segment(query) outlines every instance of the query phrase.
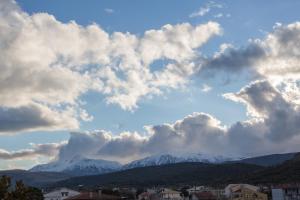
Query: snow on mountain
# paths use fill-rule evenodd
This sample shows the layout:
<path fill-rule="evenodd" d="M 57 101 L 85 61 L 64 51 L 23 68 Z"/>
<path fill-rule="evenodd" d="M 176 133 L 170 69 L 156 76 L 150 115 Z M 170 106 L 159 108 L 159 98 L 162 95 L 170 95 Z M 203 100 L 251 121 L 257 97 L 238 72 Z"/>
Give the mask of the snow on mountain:
<path fill-rule="evenodd" d="M 47 164 L 43 164 L 35 166 L 29 170 L 32 172 L 39 172 L 43 171 L 50 172 L 64 172 L 75 176 L 88 175 L 101 174 L 116 171 L 120 169 L 121 168 L 121 164 L 117 162 L 98 159 L 90 159 L 77 156 L 73 158 L 68 160 L 60 160 L 51 162 Z"/>
<path fill-rule="evenodd" d="M 134 161 L 123 166 L 123 169 L 129 169 L 138 167 L 153 166 L 168 164 L 178 163 L 185 162 L 193 162 L 214 163 L 221 163 L 236 160 L 228 157 L 211 155 L 199 153 L 193 153 L 191 154 L 163 154 L 146 157 L 146 158 Z"/>
<path fill-rule="evenodd" d="M 48 172 L 64 172 L 75 176 L 88 175 L 100 174 L 139 167 L 152 166 L 185 162 L 193 162 L 216 163 L 222 163 L 227 161 L 231 161 L 235 160 L 235 159 L 222 156 L 218 156 L 199 153 L 183 154 L 167 153 L 169 154 L 163 154 L 151 156 L 138 160 L 129 163 L 122 166 L 121 164 L 117 162 L 98 159 L 90 159 L 77 156 L 67 160 L 60 160 L 51 162 L 47 164 L 38 165 L 29 170 L 35 172 L 45 171 Z"/>

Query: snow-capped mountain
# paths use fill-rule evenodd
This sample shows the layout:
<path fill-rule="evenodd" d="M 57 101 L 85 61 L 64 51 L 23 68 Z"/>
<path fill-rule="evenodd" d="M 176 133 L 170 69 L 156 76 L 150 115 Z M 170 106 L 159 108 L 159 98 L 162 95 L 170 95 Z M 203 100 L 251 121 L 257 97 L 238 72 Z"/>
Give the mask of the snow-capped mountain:
<path fill-rule="evenodd" d="M 222 156 L 218 156 L 199 153 L 183 154 L 167 153 L 169 154 L 163 154 L 151 156 L 138 160 L 129 163 L 122 166 L 120 163 L 114 161 L 110 161 L 98 159 L 90 159 L 79 156 L 76 156 L 71 159 L 54 161 L 47 164 L 38 165 L 29 170 L 32 172 L 64 172 L 75 176 L 100 174 L 129 169 L 134 168 L 140 167 L 161 165 L 185 162 L 193 162 L 216 163 L 221 163 L 235 160 L 235 159 Z"/>
<path fill-rule="evenodd" d="M 124 169 L 129 169 L 138 167 L 153 166 L 160 165 L 177 163 L 186 162 L 193 162 L 214 163 L 221 163 L 236 160 L 228 157 L 211 155 L 199 153 L 193 153 L 191 154 L 179 154 L 181 155 L 175 154 L 163 154 L 151 156 L 138 160 L 132 162 L 127 164 L 122 167 Z"/>
<path fill-rule="evenodd" d="M 117 162 L 98 159 L 90 159 L 77 156 L 73 158 L 68 160 L 60 160 L 51 162 L 47 164 L 43 164 L 35 166 L 29 170 L 32 172 L 64 172 L 75 176 L 88 175 L 101 174 L 116 171 L 120 169 L 121 168 L 121 164 Z"/>

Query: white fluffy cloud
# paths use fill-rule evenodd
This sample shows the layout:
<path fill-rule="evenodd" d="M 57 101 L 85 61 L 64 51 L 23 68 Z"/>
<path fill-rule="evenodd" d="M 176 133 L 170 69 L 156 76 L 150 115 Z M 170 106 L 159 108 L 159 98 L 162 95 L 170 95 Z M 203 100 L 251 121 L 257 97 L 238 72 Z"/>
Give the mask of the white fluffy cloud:
<path fill-rule="evenodd" d="M 44 130 L 46 126 L 48 130 L 59 130 L 64 129 L 68 130 L 70 129 L 79 128 L 77 120 L 74 117 L 74 110 L 71 108 L 66 108 L 63 112 L 55 109 L 50 109 L 46 106 L 41 105 L 32 103 L 32 104 L 16 107 L 0 107 L 0 134 L 7 134 L 11 132 L 17 132 L 25 130 L 30 131 Z"/>
<path fill-rule="evenodd" d="M 30 149 L 25 149 L 17 151 L 14 151 L 10 152 L 3 149 L 0 149 L 0 159 L 6 160 L 23 159 L 32 159 L 36 158 L 40 156 L 53 157 L 57 156 L 58 153 L 62 145 L 64 145 L 64 143 L 48 143 L 44 144 L 31 144 L 32 148 Z"/>
<path fill-rule="evenodd" d="M 247 107 L 248 113 L 253 117 L 259 120 L 263 121 L 264 125 L 263 134 L 272 140 L 277 141 L 289 140 L 300 133 L 300 127 L 299 123 L 300 121 L 299 106 L 289 99 L 285 98 L 283 95 L 285 91 L 284 90 L 280 91 L 269 83 L 268 81 L 257 81 L 244 88 L 239 92 L 235 94 L 225 94 L 225 97 L 236 101 L 244 103 Z"/>
<path fill-rule="evenodd" d="M 151 154 L 179 151 L 212 153 L 217 154 L 250 155 L 298 150 L 300 127 L 299 103 L 300 91 L 299 73 L 300 69 L 300 22 L 284 25 L 277 24 L 272 32 L 267 34 L 265 38 L 253 40 L 245 47 L 236 48 L 231 45 L 222 45 L 221 50 L 212 57 L 206 58 L 197 50 L 211 38 L 222 33 L 219 23 L 214 22 L 193 26 L 187 23 L 175 25 L 166 25 L 157 30 L 148 30 L 141 36 L 128 33 L 116 32 L 109 34 L 96 24 L 83 27 L 74 22 L 64 23 L 56 20 L 54 16 L 44 13 L 30 15 L 22 11 L 13 0 L 2 0 L 0 7 L 0 133 L 41 130 L 78 129 L 79 119 L 88 120 L 92 119 L 80 105 L 80 96 L 91 89 L 104 95 L 107 103 L 117 104 L 123 109 L 132 110 L 138 107 L 138 101 L 142 98 L 163 93 L 165 89 L 174 89 L 184 86 L 195 72 L 216 71 L 222 70 L 231 73 L 249 70 L 263 80 L 254 81 L 236 93 L 223 95 L 228 99 L 246 104 L 249 120 L 235 123 L 229 127 L 225 127 L 211 115 L 203 113 L 194 113 L 172 124 L 165 124 L 154 126 L 147 126 L 144 134 L 133 132 L 126 132 L 116 135 L 106 131 L 99 131 L 87 133 L 74 132 L 67 143 L 47 148 L 36 146 L 29 150 L 14 152 L 0 151 L 0 158 L 11 159 L 41 155 L 50 156 L 56 155 L 58 160 L 78 155 L 116 160 L 124 162 Z M 153 63 L 164 60 L 164 63 L 158 71 L 152 68 Z"/>
<path fill-rule="evenodd" d="M 249 115 L 249 120 L 237 122 L 228 127 L 223 126 L 220 121 L 208 114 L 204 113 L 194 113 L 172 124 L 165 124 L 145 127 L 145 134 L 125 132 L 117 136 L 107 131 L 101 131 L 90 133 L 72 133 L 68 144 L 62 148 L 58 157 L 60 159 L 64 159 L 79 155 L 126 162 L 149 155 L 171 152 L 190 153 L 194 153 L 199 152 L 211 154 L 242 156 L 250 156 L 293 151 L 299 151 L 298 145 L 300 141 L 300 125 L 299 105 L 284 96 L 285 90 L 280 90 L 275 87 L 266 80 L 262 81 L 256 81 L 251 83 L 236 93 L 230 93 L 223 95 L 228 99 L 245 104 Z M 84 146 L 79 150 L 78 146 Z"/>
<path fill-rule="evenodd" d="M 204 153 L 217 155 L 238 156 L 251 156 L 294 151 L 299 151 L 300 133 L 300 117 L 299 106 L 293 101 L 285 96 L 285 89 L 280 90 L 275 87 L 266 80 L 253 82 L 243 88 L 238 93 L 229 93 L 224 95 L 227 99 L 242 103 L 246 105 L 249 116 L 249 120 L 237 122 L 228 127 L 222 125 L 220 121 L 208 114 L 204 113 L 194 113 L 186 117 L 171 124 L 166 124 L 151 126 L 145 126 L 145 133 L 129 132 L 123 132 L 118 135 L 104 130 L 91 132 L 71 132 L 69 141 L 59 147 L 59 151 L 55 151 L 57 160 L 67 160 L 78 156 L 83 157 L 98 158 L 118 161 L 124 163 L 150 155 L 176 152 L 185 153 Z M 4 152 L 2 156 L 7 159 L 13 159 L 21 156 L 14 153 Z M 36 155 L 36 150 L 32 150 L 24 156 Z M 53 155 L 53 153 L 43 153 L 43 155 Z"/>
<path fill-rule="evenodd" d="M 126 162 L 146 156 L 168 152 L 200 152 L 213 153 L 217 154 L 222 148 L 221 143 L 222 138 L 226 132 L 225 127 L 221 126 L 219 121 L 208 114 L 202 113 L 194 113 L 181 120 L 176 121 L 174 124 L 167 124 L 145 127 L 146 133 L 143 134 L 135 132 L 123 132 L 118 135 L 112 133 L 104 130 L 92 132 L 73 132 L 70 134 L 70 138 L 66 145 L 62 146 L 56 159 L 62 160 L 69 159 L 79 156 L 115 160 L 122 162 Z M 213 143 L 217 145 L 212 145 Z"/>
<path fill-rule="evenodd" d="M 138 101 L 142 98 L 163 93 L 165 88 L 177 88 L 183 86 L 196 69 L 192 59 L 198 55 L 197 50 L 212 37 L 222 33 L 219 24 L 212 22 L 196 26 L 186 23 L 175 25 L 166 25 L 157 30 L 148 30 L 141 37 L 128 33 L 115 32 L 110 35 L 95 23 L 85 27 L 77 25 L 74 21 L 63 23 L 55 19 L 55 17 L 46 13 L 38 13 L 30 15 L 20 9 L 14 0 L 5 0 L 0 3 L 0 94 L 1 119 L 15 122 L 18 128 L 1 128 L 4 132 L 27 131 L 38 129 L 50 130 L 62 128 L 77 129 L 79 125 L 79 119 L 88 120 L 93 119 L 79 105 L 80 96 L 90 90 L 104 94 L 107 103 L 117 104 L 123 109 L 132 110 L 138 107 Z M 28 108 L 32 109 L 34 104 L 36 124 L 33 120 L 26 124 L 25 114 L 18 110 Z M 157 60 L 167 59 L 161 70 L 152 71 L 151 64 Z M 22 124 L 18 125 L 16 119 L 7 119 L 16 112 Z M 59 119 L 49 122 L 50 118 Z M 60 120 L 58 115 L 63 116 Z M 59 121 L 65 120 L 64 124 Z M 73 110 L 71 115 L 69 110 Z"/>
<path fill-rule="evenodd" d="M 224 49 L 213 57 L 206 59 L 206 63 L 202 65 L 202 70 L 215 71 L 222 70 L 229 73 L 236 72 L 246 69 L 250 70 L 259 74 L 259 75 L 269 79 L 274 78 L 280 79 L 285 78 L 290 78 L 299 79 L 300 65 L 300 22 L 296 22 L 288 25 L 277 24 L 274 26 L 274 30 L 270 33 L 268 33 L 264 39 L 259 39 L 251 40 L 247 46 L 239 48 L 236 48 L 231 45 Z"/>

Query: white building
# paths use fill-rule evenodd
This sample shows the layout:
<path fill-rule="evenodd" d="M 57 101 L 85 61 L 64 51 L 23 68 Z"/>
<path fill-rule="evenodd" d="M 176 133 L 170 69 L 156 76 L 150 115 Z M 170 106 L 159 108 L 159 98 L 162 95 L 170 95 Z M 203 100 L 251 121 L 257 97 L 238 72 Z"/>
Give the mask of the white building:
<path fill-rule="evenodd" d="M 298 186 L 285 186 L 281 188 L 272 189 L 272 200 L 300 200 L 300 187 Z"/>
<path fill-rule="evenodd" d="M 191 194 L 201 192 L 206 190 L 206 187 L 204 186 L 194 186 L 188 189 L 187 190 L 189 194 Z"/>
<path fill-rule="evenodd" d="M 55 190 L 51 192 L 44 194 L 44 200 L 63 200 L 67 198 L 75 196 L 80 194 L 79 192 L 69 189 L 65 188 L 62 188 Z"/>
<path fill-rule="evenodd" d="M 164 190 L 160 191 L 159 195 L 159 199 L 162 200 L 182 200 L 183 198 L 182 199 L 181 194 L 180 192 L 169 189 L 162 189 Z"/>
<path fill-rule="evenodd" d="M 255 191 L 257 192 L 259 189 L 260 188 L 252 185 L 246 184 L 229 184 L 225 189 L 225 196 L 228 198 L 230 198 L 234 192 L 235 191 L 241 188 L 246 188 L 250 190 Z"/>
<path fill-rule="evenodd" d="M 272 200 L 284 200 L 284 193 L 282 189 L 272 189 Z"/>

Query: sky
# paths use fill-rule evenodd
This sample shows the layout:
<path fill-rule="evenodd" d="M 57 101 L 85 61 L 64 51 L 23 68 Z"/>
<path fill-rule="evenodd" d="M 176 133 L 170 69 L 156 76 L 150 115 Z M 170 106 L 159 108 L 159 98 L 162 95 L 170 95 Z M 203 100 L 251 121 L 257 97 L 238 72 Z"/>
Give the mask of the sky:
<path fill-rule="evenodd" d="M 299 111 L 300 81 L 300 2 L 295 0 L 275 0 L 271 1 L 247 0 L 236 1 L 164 0 L 147 1 L 143 0 L 109 0 L 99 1 L 67 0 L 63 1 L 43 0 L 22 1 L 18 0 L 1 0 L 0 6 L 0 169 L 11 169 L 15 168 L 28 169 L 37 164 L 66 159 L 78 156 L 116 161 L 124 163 L 147 156 L 171 152 L 186 153 L 202 153 L 216 155 L 248 157 L 267 154 L 300 151 L 300 116 Z"/>

